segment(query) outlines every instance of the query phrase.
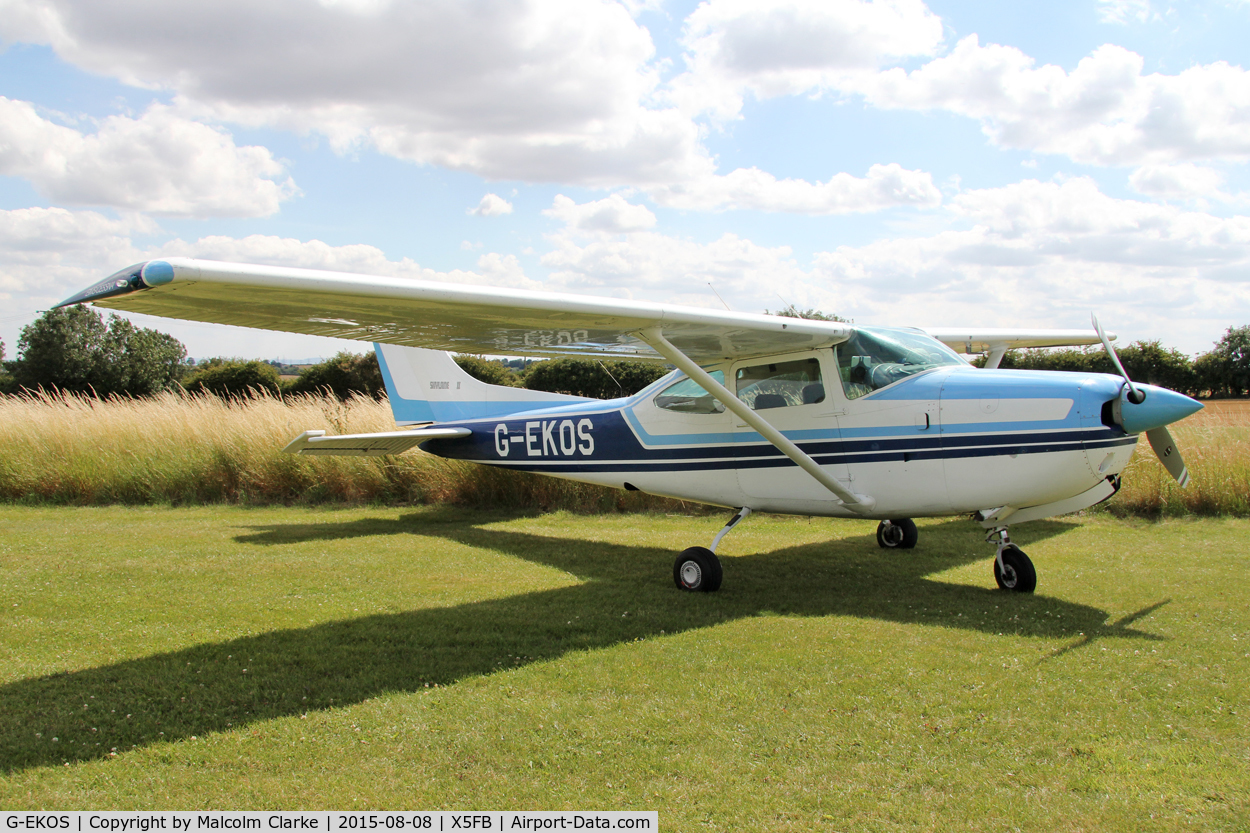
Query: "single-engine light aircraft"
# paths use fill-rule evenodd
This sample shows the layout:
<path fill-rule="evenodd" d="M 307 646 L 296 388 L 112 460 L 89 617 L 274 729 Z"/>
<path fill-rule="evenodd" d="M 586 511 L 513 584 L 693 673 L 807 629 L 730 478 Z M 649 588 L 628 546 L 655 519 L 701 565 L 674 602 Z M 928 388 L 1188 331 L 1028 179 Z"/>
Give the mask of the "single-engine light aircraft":
<path fill-rule="evenodd" d="M 918 540 L 914 518 L 971 514 L 987 532 L 998 587 L 1032 593 L 1037 581 L 1033 562 L 1009 539 L 1011 525 L 1085 509 L 1113 495 L 1143 432 L 1170 474 L 1185 486 L 1189 475 L 1167 427 L 1203 406 L 1178 392 L 1130 381 L 1096 318 L 1092 330 L 930 329 L 867 326 L 610 299 L 309 270 L 172 258 L 133 265 L 64 301 L 182 319 L 373 342 L 399 431 L 330 437 L 322 430 L 307 430 L 284 450 L 306 455 L 387 455 L 419 447 L 435 455 L 733 508 L 734 515 L 709 544 L 681 551 L 672 569 L 675 584 L 686 591 L 716 591 L 723 578 L 716 550 L 723 537 L 753 511 L 880 520 L 876 538 L 882 548 L 912 548 Z M 461 370 L 446 351 L 510 356 L 615 358 L 668 363 L 676 370 L 634 395 L 606 401 L 484 384 Z M 1095 344 L 1101 342 L 1122 375 L 998 369 L 1008 348 Z M 985 369 L 975 368 L 955 350 L 988 354 Z"/>

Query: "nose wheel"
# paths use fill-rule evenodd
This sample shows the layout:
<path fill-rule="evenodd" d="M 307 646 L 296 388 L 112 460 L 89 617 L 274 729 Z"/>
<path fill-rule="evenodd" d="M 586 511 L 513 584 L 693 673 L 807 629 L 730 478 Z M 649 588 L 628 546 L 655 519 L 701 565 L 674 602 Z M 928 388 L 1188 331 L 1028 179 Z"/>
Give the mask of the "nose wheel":
<path fill-rule="evenodd" d="M 1018 547 L 1010 542 L 1006 528 L 992 531 L 989 539 L 992 543 L 997 538 L 998 546 L 993 569 L 996 582 L 1000 589 L 1022 593 L 1033 593 L 1036 587 L 1037 577 L 1035 567 L 1027 555 Z"/>

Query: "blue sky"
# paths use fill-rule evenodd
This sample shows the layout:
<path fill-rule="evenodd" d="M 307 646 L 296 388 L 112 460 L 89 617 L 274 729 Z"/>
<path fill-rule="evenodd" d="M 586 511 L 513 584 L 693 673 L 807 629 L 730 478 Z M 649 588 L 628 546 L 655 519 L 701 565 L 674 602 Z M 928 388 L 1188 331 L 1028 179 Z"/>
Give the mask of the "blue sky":
<path fill-rule="evenodd" d="M 438 0 L 228 0 L 157 5 L 141 0 L 0 0 L 0 337 L 12 357 L 21 327 L 61 298 L 134 261 L 180 255 L 636 298 L 757 311 L 790 303 L 839 313 L 860 323 L 949 326 L 1083 327 L 1093 310 L 1126 341 L 1150 338 L 1192 353 L 1208 349 L 1227 327 L 1250 323 L 1250 54 L 1250 1 L 1093 0 L 1039 4 L 833 0 L 663 2 Z M 330 355 L 342 342 L 134 317 L 183 339 L 192 356 L 299 357 Z"/>

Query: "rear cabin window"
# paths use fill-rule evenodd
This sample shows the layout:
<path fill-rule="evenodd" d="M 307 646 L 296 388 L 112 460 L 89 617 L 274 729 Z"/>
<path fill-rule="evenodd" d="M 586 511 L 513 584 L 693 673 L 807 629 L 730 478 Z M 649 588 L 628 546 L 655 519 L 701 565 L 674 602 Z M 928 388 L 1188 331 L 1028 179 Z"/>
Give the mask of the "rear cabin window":
<path fill-rule="evenodd" d="M 708 414 L 724 413 L 724 406 L 707 392 L 696 382 L 688 377 L 684 377 L 657 394 L 653 400 L 657 408 L 683 413 Z M 714 380 L 723 385 L 724 381 L 724 372 L 719 369 L 708 373 Z"/>
<path fill-rule="evenodd" d="M 825 395 L 819 360 L 815 357 L 791 361 L 763 364 L 740 368 L 736 372 L 736 388 L 738 397 L 755 411 L 823 402 Z"/>

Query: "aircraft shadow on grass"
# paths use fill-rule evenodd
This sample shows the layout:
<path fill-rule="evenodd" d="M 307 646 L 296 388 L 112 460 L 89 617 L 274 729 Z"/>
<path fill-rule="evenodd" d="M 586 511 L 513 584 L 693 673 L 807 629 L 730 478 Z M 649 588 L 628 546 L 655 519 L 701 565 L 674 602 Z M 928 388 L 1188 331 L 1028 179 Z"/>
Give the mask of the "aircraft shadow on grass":
<path fill-rule="evenodd" d="M 1076 641 L 1050 656 L 1054 657 L 1101 637 L 1159 639 L 1129 626 L 1159 606 L 1155 605 L 1113 623 L 1097 608 L 1040 596 L 1027 596 L 933 580 L 928 575 L 988 559 L 980 542 L 972 555 L 941 553 L 942 533 L 967 528 L 966 520 L 924 527 L 931 551 L 881 551 L 867 535 L 725 559 L 726 583 L 718 594 L 679 594 L 671 584 L 672 550 L 546 536 L 475 526 L 453 511 L 360 521 L 255 527 L 235 540 L 257 546 L 391 534 L 434 536 L 551 566 L 583 579 L 581 584 L 454 606 L 366 616 L 207 644 L 96 668 L 19 681 L 0 687 L 0 769 L 12 773 L 28 768 L 93 760 L 141 746 L 238 728 L 255 722 L 357 703 L 390 692 L 415 691 L 558 656 L 770 613 L 795 616 L 843 616 Z M 1028 525 L 1015 536 L 1022 545 L 1061 533 L 1069 524 L 1051 520 Z"/>

